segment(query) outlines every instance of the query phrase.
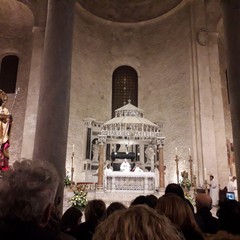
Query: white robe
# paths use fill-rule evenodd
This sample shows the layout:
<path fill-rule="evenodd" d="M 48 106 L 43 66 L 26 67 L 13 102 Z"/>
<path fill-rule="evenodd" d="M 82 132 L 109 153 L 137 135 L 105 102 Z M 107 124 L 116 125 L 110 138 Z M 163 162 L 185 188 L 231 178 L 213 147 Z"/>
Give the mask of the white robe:
<path fill-rule="evenodd" d="M 127 162 L 122 162 L 122 164 L 120 166 L 120 171 L 125 172 L 130 172 L 131 167 L 129 163 Z"/>
<path fill-rule="evenodd" d="M 134 172 L 143 172 L 143 170 L 139 167 L 137 166 L 134 170 Z"/>
<path fill-rule="evenodd" d="M 209 194 L 212 199 L 212 204 L 213 206 L 217 206 L 218 205 L 219 195 L 219 191 L 217 181 L 216 183 L 215 179 L 212 179 L 210 182 L 210 190 Z"/>
<path fill-rule="evenodd" d="M 235 186 L 234 182 L 230 180 L 227 185 L 227 191 L 230 192 L 234 192 L 235 188 Z"/>
<path fill-rule="evenodd" d="M 233 183 L 234 183 L 234 188 L 235 198 L 238 202 L 238 195 L 237 184 L 237 180 L 235 179 Z"/>

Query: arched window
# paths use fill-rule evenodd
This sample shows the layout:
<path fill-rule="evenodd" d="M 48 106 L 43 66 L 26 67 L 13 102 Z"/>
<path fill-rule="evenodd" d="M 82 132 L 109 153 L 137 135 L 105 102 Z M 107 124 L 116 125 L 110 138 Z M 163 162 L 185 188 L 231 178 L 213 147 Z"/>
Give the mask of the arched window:
<path fill-rule="evenodd" d="M 133 105 L 138 106 L 138 78 L 137 73 L 135 69 L 129 66 L 121 66 L 114 70 L 112 80 L 112 117 L 116 116 L 115 115 L 115 110 L 119 108 L 128 103 L 129 99 Z"/>
<path fill-rule="evenodd" d="M 7 93 L 15 93 L 16 84 L 18 67 L 19 59 L 17 56 L 13 55 L 9 55 L 4 57 L 1 63 L 0 72 L 0 89 Z"/>

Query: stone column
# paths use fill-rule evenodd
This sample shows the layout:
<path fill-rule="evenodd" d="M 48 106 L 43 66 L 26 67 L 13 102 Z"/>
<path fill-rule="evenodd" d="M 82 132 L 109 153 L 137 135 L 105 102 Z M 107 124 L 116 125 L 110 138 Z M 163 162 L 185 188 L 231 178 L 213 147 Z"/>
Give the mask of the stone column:
<path fill-rule="evenodd" d="M 69 115 L 70 91 L 71 69 L 72 39 L 73 31 L 74 0 L 48 0 L 48 10 L 45 35 L 40 88 L 39 97 L 39 106 L 36 127 L 36 131 L 33 155 L 33 160 L 40 160 L 48 161 L 54 164 L 59 173 L 61 181 L 56 198 L 59 199 L 63 199 L 63 179 L 65 175 L 65 168 Z M 60 204 L 58 208 L 62 208 Z"/>
<path fill-rule="evenodd" d="M 99 156 L 98 173 L 98 177 L 97 190 L 102 191 L 103 191 L 103 174 L 104 160 L 104 156 L 105 156 L 104 152 L 106 140 L 105 136 L 99 135 L 98 139 L 99 145 Z"/>
<path fill-rule="evenodd" d="M 233 138 L 234 150 L 236 169 L 238 189 L 238 194 L 240 197 L 240 188 L 239 190 L 240 182 L 240 137 L 239 139 L 240 133 L 240 96 L 239 92 L 240 86 L 240 69 L 239 65 L 240 59 L 240 23 L 239 25 L 240 19 L 240 0 L 222 0 L 221 2 L 222 6 L 222 10 L 224 30 L 226 48 L 227 64 L 228 80 L 229 85 L 230 105 L 231 117 L 232 121 L 233 133 Z"/>
<path fill-rule="evenodd" d="M 86 150 L 85 155 L 86 159 L 90 159 L 91 161 L 92 157 L 91 159 L 92 145 L 91 139 L 92 131 L 92 122 L 96 120 L 91 118 L 86 118 L 85 120 L 84 118 L 84 123 L 87 129 L 86 134 Z"/>
<path fill-rule="evenodd" d="M 32 159 L 34 146 L 34 141 L 32 140 L 35 136 L 36 122 L 38 107 L 39 93 L 40 83 L 40 79 L 42 59 L 41 57 L 43 52 L 44 40 L 44 27 L 33 27 L 33 44 L 32 53 L 31 66 L 29 80 L 28 89 L 27 104 L 25 121 L 24 123 L 23 138 L 21 154 L 21 158 Z"/>
<path fill-rule="evenodd" d="M 158 139 L 157 141 L 158 151 L 159 167 L 159 188 L 160 190 L 165 188 L 164 177 L 164 159 L 163 152 L 164 140 L 162 139 Z"/>
<path fill-rule="evenodd" d="M 144 148 L 144 144 L 142 143 L 139 144 L 140 150 L 140 162 L 143 166 L 145 163 L 144 164 L 145 160 L 144 162 L 145 157 Z"/>

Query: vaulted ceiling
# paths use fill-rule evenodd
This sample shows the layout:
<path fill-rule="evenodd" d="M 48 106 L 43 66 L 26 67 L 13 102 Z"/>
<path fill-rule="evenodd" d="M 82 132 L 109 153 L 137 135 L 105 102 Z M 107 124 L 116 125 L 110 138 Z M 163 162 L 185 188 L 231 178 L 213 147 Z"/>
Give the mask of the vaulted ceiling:
<path fill-rule="evenodd" d="M 178 6 L 182 2 L 186 0 L 90 0 L 92 1 L 86 0 L 77 0 L 80 5 L 85 9 L 95 15 L 101 18 L 112 21 L 117 22 L 127 23 L 131 23 L 153 19 L 162 15 L 168 12 Z"/>

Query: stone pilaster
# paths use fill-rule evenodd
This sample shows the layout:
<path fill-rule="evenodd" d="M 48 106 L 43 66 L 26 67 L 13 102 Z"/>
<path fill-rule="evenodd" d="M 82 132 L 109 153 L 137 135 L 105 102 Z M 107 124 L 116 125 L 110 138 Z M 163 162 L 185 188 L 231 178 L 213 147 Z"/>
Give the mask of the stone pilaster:
<path fill-rule="evenodd" d="M 233 132 L 233 138 L 235 161 L 236 167 L 237 181 L 239 187 L 240 185 L 240 137 L 239 139 L 240 133 L 240 96 L 239 92 L 240 86 L 240 70 L 239 66 L 240 58 L 240 24 L 239 26 L 240 18 L 240 0 L 222 0 L 221 2 L 222 6 L 222 10 L 224 30 L 226 49 L 227 64 L 228 82 L 229 86 L 230 106 L 231 115 Z M 240 191 L 238 186 L 238 194 L 240 197 Z"/>

